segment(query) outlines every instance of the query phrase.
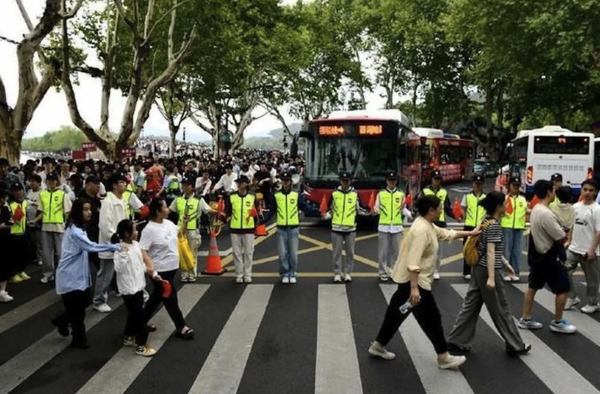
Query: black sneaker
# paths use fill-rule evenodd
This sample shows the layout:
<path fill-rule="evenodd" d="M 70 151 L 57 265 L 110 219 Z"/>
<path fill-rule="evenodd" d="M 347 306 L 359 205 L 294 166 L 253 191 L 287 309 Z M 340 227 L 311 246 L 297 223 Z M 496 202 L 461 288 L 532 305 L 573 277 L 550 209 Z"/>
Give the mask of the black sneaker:
<path fill-rule="evenodd" d="M 81 341 L 83 342 L 76 341 L 78 342 L 74 341 L 68 346 L 72 348 L 82 349 L 84 350 L 89 348 L 89 345 L 87 341 Z"/>
<path fill-rule="evenodd" d="M 506 352 L 509 356 L 514 357 L 528 353 L 531 349 L 532 348 L 531 344 L 526 343 L 522 349 L 517 350 L 512 348 L 507 345 L 506 348 Z"/>
<path fill-rule="evenodd" d="M 65 324 L 61 322 L 59 317 L 57 317 L 51 320 L 51 321 L 53 325 L 57 327 L 57 330 L 59 334 L 63 337 L 68 337 L 70 333 L 69 331 L 68 324 Z"/>

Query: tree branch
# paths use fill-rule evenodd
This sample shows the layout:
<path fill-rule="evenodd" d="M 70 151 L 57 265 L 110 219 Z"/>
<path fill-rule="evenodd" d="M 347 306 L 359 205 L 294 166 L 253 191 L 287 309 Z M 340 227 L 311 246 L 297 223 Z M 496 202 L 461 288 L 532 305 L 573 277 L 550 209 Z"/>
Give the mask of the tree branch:
<path fill-rule="evenodd" d="M 83 1 L 84 0 L 78 0 L 77 2 L 71 10 L 72 11 L 66 12 L 66 10 L 63 10 L 60 14 L 63 19 L 69 19 L 75 16 L 78 11 L 82 5 Z"/>
<path fill-rule="evenodd" d="M 139 38 L 139 34 L 137 30 L 137 28 L 133 23 L 132 21 L 127 18 L 125 9 L 124 8 L 122 2 L 122 0 L 114 0 L 118 13 L 125 23 L 128 26 L 134 37 L 134 39 L 138 39 Z"/>
<path fill-rule="evenodd" d="M 200 128 L 206 132 L 213 137 L 214 137 L 214 130 L 212 130 L 208 127 L 203 124 L 200 120 L 198 120 L 194 114 L 190 114 L 189 119 L 190 119 Z"/>
<path fill-rule="evenodd" d="M 174 14 L 172 14 L 177 8 L 186 3 L 190 1 L 191 0 L 185 0 L 181 2 L 176 1 L 178 0 L 173 0 L 174 5 L 167 11 L 157 19 L 155 23 L 153 23 L 151 28 L 149 32 L 145 38 L 146 41 L 150 39 L 154 30 L 155 30 L 156 26 L 158 26 L 160 22 L 168 16 Z M 172 15 L 171 21 L 171 25 L 174 26 L 174 18 Z"/>
<path fill-rule="evenodd" d="M 153 0 L 148 0 L 147 12 L 145 17 L 144 28 L 144 42 L 147 42 L 149 38 L 149 34 L 147 33 L 151 32 L 151 27 L 154 8 L 155 1 Z"/>

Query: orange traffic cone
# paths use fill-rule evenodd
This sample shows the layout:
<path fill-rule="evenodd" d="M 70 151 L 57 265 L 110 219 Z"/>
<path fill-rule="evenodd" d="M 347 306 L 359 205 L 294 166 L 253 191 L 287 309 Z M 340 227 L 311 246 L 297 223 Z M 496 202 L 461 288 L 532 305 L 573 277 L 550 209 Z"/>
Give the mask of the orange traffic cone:
<path fill-rule="evenodd" d="M 216 235 L 214 231 L 210 231 L 210 236 L 209 253 L 207 258 L 206 267 L 202 274 L 207 275 L 221 275 L 228 270 L 222 267 L 222 264 L 216 239 Z"/>
<path fill-rule="evenodd" d="M 268 235 L 268 231 L 265 224 L 259 224 L 256 226 L 255 235 L 258 236 L 266 236 Z"/>
<path fill-rule="evenodd" d="M 454 204 L 453 209 L 453 213 L 455 217 L 456 220 L 461 219 L 464 215 L 464 211 L 461 206 L 459 200 L 458 202 L 458 198 L 456 198 Z"/>

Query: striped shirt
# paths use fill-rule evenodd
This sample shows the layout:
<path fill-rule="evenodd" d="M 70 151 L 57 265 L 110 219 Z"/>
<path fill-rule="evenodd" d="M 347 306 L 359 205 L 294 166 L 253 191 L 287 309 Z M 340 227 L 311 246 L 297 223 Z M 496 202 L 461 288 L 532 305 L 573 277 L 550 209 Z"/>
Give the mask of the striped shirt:
<path fill-rule="evenodd" d="M 487 244 L 491 243 L 495 244 L 495 269 L 499 269 L 503 267 L 503 263 L 502 258 L 504 250 L 504 237 L 502 229 L 497 220 L 493 219 L 493 223 L 483 230 L 479 238 L 477 246 L 479 257 L 479 265 L 486 267 L 488 266 L 487 257 Z M 482 223 L 486 223 L 491 218 L 486 218 Z"/>

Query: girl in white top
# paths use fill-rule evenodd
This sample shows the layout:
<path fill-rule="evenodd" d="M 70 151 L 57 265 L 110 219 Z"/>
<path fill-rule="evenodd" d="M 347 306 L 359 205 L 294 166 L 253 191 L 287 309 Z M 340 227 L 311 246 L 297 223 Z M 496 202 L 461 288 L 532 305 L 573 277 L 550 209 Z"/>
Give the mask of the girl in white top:
<path fill-rule="evenodd" d="M 145 275 L 147 268 L 144 262 L 141 249 L 137 241 L 138 233 L 135 223 L 126 219 L 118 223 L 117 232 L 112 238 L 113 243 L 122 242 L 121 252 L 115 253 L 114 258 L 117 285 L 128 311 L 128 315 L 124 332 L 123 346 L 135 347 L 136 354 L 146 357 L 152 357 L 157 351 L 147 345 L 149 331 L 144 314 L 144 301 L 143 292 L 146 284 Z"/>

